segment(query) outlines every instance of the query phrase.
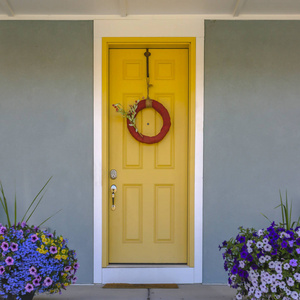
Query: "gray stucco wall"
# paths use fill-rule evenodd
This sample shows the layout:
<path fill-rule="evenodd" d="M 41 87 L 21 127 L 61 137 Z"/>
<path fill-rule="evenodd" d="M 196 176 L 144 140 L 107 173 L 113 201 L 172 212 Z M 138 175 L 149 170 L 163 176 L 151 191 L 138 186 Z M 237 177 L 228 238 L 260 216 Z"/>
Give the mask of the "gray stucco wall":
<path fill-rule="evenodd" d="M 276 222 L 281 220 L 280 211 L 272 209 L 279 203 L 279 188 L 284 193 L 287 188 L 289 200 L 293 200 L 294 220 L 300 215 L 300 49 L 300 22 L 290 21 L 206 21 L 205 26 L 205 99 L 204 144 L 204 283 L 225 283 L 227 279 L 223 270 L 223 261 L 217 246 L 224 240 L 236 235 L 238 226 L 264 228 L 270 223 L 260 213 L 264 213 Z"/>
<path fill-rule="evenodd" d="M 226 276 L 218 246 L 222 241 L 236 235 L 238 226 L 265 227 L 269 224 L 259 213 L 266 213 L 271 219 L 280 220 L 279 211 L 273 209 L 279 202 L 278 190 L 288 190 L 289 198 L 293 200 L 295 219 L 300 213 L 300 187 L 299 183 L 300 141 L 300 86 L 299 82 L 300 64 L 300 22 L 286 21 L 207 21 L 205 33 L 205 101 L 204 124 L 204 263 L 203 282 L 208 283 L 226 283 Z M 48 222 L 47 226 L 68 238 L 71 247 L 77 250 L 80 262 L 79 283 L 93 283 L 93 35 L 92 22 L 56 21 L 0 21 L 0 177 L 8 198 L 13 200 L 15 191 L 19 200 L 19 210 L 20 216 L 39 190 L 50 176 L 54 176 L 48 187 L 44 200 L 31 223 L 38 223 L 60 208 L 64 210 Z M 4 215 L 0 212 L 1 221 Z"/>
<path fill-rule="evenodd" d="M 19 210 L 20 217 L 31 201 L 49 177 L 53 175 L 42 203 L 30 223 L 37 224 L 61 208 L 60 213 L 47 222 L 46 226 L 69 239 L 70 248 L 76 249 L 81 267 L 78 275 L 80 283 L 93 283 L 93 23 L 89 21 L 0 21 L 0 177 L 8 198 L 13 202 L 15 190 L 19 201 Z M 0 217 L 3 222 L 3 214 L 1 210 Z"/>

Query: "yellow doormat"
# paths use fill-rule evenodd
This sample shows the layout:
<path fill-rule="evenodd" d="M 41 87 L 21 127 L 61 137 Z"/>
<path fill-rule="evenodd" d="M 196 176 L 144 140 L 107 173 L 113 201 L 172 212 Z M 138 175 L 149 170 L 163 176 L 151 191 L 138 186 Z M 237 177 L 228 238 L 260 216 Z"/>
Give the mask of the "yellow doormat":
<path fill-rule="evenodd" d="M 107 283 L 109 284 L 105 284 L 102 288 L 121 289 L 177 289 L 179 288 L 177 284 L 136 284 L 118 283 Z"/>

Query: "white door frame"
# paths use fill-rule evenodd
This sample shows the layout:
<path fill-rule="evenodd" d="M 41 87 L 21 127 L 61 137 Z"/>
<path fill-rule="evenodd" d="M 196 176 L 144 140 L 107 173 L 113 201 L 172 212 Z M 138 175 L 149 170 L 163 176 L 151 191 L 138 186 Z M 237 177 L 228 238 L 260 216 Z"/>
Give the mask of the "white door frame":
<path fill-rule="evenodd" d="M 204 91 L 204 19 L 197 17 L 173 16 L 171 17 L 138 17 L 134 19 L 95 20 L 94 23 L 94 283 L 122 282 L 131 283 L 202 283 L 202 278 L 203 204 L 203 124 L 204 102 L 203 89 Z M 195 139 L 195 184 L 194 209 L 195 213 L 194 242 L 194 267 L 183 266 L 165 267 L 124 267 L 114 267 L 102 268 L 102 37 L 196 37 L 196 84 Z"/>

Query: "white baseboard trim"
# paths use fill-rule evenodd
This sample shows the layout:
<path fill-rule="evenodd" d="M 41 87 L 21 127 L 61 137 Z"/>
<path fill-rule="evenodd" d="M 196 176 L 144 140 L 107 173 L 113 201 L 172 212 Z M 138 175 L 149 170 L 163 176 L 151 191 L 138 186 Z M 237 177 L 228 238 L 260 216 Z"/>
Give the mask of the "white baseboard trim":
<path fill-rule="evenodd" d="M 185 267 L 174 268 L 102 268 L 102 283 L 124 283 L 147 284 L 173 283 L 181 284 L 194 283 L 194 268 Z"/>

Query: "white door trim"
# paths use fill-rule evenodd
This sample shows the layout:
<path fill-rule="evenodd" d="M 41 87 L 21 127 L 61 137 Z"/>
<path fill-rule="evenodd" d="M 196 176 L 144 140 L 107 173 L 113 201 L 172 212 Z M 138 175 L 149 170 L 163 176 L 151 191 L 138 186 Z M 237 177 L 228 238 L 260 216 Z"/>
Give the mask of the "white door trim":
<path fill-rule="evenodd" d="M 204 19 L 189 17 L 181 19 L 142 19 L 134 20 L 130 19 L 116 20 L 98 20 L 94 21 L 94 283 L 120 282 L 135 283 L 202 283 L 202 273 L 203 211 L 203 126 L 204 100 L 203 96 L 204 84 Z M 195 246 L 194 267 L 155 268 L 151 267 L 147 268 L 125 268 L 121 267 L 107 268 L 102 268 L 102 37 L 196 37 L 196 101 L 195 152 L 195 221 L 194 240 Z"/>

